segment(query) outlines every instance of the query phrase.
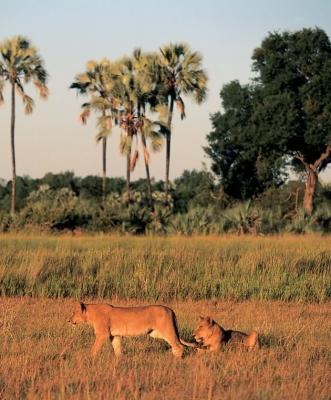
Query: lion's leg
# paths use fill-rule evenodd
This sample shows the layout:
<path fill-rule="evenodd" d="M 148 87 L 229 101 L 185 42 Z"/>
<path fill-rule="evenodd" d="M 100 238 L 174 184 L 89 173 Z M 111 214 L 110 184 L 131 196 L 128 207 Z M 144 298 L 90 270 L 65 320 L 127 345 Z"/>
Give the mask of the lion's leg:
<path fill-rule="evenodd" d="M 249 351 L 251 351 L 257 348 L 259 348 L 258 335 L 256 331 L 252 331 L 251 334 L 246 337 L 244 341 L 244 345 L 247 347 Z"/>
<path fill-rule="evenodd" d="M 97 335 L 96 338 L 94 345 L 92 346 L 91 353 L 94 358 L 101 347 L 108 338 L 110 336 L 107 334 L 103 334 L 101 335 Z"/>
<path fill-rule="evenodd" d="M 153 330 L 150 334 L 151 337 L 164 340 L 165 341 L 169 344 L 172 350 L 172 353 L 177 357 L 182 357 L 183 352 L 184 348 L 177 339 L 175 333 L 172 338 L 168 335 L 161 334 L 158 330 Z"/>
<path fill-rule="evenodd" d="M 169 342 L 168 342 L 171 346 L 172 352 L 174 356 L 181 358 L 183 356 L 184 348 L 180 343 L 176 343 L 171 345 Z"/>
<path fill-rule="evenodd" d="M 121 338 L 118 336 L 116 336 L 112 338 L 111 341 L 114 351 L 115 355 L 116 358 L 120 358 L 122 354 L 121 347 Z"/>

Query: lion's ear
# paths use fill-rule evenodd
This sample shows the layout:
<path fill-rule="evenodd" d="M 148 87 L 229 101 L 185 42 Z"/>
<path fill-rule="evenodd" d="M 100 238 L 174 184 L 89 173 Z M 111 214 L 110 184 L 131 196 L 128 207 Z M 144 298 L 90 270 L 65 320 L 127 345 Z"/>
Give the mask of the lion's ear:
<path fill-rule="evenodd" d="M 82 302 L 80 303 L 81 311 L 82 313 L 86 312 L 86 305 Z"/>
<path fill-rule="evenodd" d="M 216 322 L 209 316 L 208 315 L 205 319 L 206 321 L 210 326 L 214 324 Z"/>

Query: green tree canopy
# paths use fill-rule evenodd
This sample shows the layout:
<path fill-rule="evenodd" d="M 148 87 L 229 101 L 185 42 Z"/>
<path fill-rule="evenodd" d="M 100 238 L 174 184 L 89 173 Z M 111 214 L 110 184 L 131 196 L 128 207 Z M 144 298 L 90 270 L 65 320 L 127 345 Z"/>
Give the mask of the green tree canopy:
<path fill-rule="evenodd" d="M 190 170 L 184 170 L 181 176 L 174 180 L 174 186 L 175 188 L 172 194 L 174 198 L 174 206 L 175 212 L 187 212 L 190 206 L 197 206 L 206 207 L 214 201 L 215 183 L 215 179 L 212 173 L 205 170 L 198 171 L 196 170 L 188 171 Z"/>
<path fill-rule="evenodd" d="M 322 29 L 305 29 L 295 32 L 271 33 L 263 41 L 260 47 L 255 49 L 253 55 L 253 69 L 257 74 L 256 81 L 263 89 L 264 95 L 256 114 L 256 125 L 264 129 L 264 134 L 270 142 L 270 146 L 280 152 L 286 157 L 290 157 L 295 165 L 304 167 L 307 175 L 304 206 L 307 213 L 311 215 L 313 208 L 313 199 L 319 172 L 324 169 L 331 160 L 331 45 L 329 37 Z"/>
<path fill-rule="evenodd" d="M 225 85 L 221 93 L 224 111 L 212 116 L 213 131 L 208 136 L 209 145 L 205 150 L 213 161 L 213 169 L 221 178 L 224 189 L 237 197 L 249 197 L 271 184 L 281 183 L 284 167 L 289 160 L 297 168 L 304 168 L 307 176 L 304 206 L 307 213 L 311 215 L 313 208 L 313 199 L 319 172 L 324 169 L 331 160 L 331 46 L 329 38 L 323 30 L 316 28 L 293 32 L 271 33 L 263 40 L 261 46 L 255 49 L 252 57 L 255 76 L 253 84 L 242 86 L 237 82 Z"/>
<path fill-rule="evenodd" d="M 211 117 L 213 131 L 207 136 L 208 146 L 204 149 L 212 161 L 212 171 L 220 178 L 223 191 L 236 199 L 248 199 L 262 192 L 268 187 L 277 186 L 283 182 L 285 175 L 282 166 L 283 162 L 279 154 L 271 149 L 269 143 L 265 141 L 264 135 L 260 135 L 255 122 L 255 113 L 261 94 L 259 89 L 251 85 L 242 85 L 237 81 L 233 81 L 224 86 L 220 94 L 222 101 L 223 111 L 215 113 Z"/>

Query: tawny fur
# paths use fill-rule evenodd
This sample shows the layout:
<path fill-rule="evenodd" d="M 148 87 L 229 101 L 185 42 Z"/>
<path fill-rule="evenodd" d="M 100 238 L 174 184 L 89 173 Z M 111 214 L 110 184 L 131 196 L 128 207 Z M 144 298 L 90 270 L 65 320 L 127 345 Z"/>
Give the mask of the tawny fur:
<path fill-rule="evenodd" d="M 173 354 L 178 357 L 182 357 L 184 349 L 183 345 L 197 348 L 196 344 L 186 342 L 179 337 L 175 314 L 173 310 L 165 306 L 159 305 L 153 305 L 134 307 L 117 307 L 107 304 L 88 304 L 80 303 L 75 308 L 72 316 L 69 322 L 74 324 L 85 323 L 92 325 L 94 329 L 96 338 L 93 346 L 91 350 L 92 355 L 95 356 L 105 341 L 110 339 L 116 357 L 121 357 L 121 337 L 130 336 L 150 335 L 151 337 L 165 340 L 171 347 Z"/>
<path fill-rule="evenodd" d="M 218 323 L 209 317 L 200 317 L 199 324 L 195 332 L 194 336 L 196 341 L 204 348 L 212 352 L 217 352 L 226 344 L 240 345 L 246 348 L 250 351 L 259 348 L 259 341 L 257 332 L 253 331 L 248 335 L 242 332 L 231 330 L 226 330 L 221 327 Z"/>

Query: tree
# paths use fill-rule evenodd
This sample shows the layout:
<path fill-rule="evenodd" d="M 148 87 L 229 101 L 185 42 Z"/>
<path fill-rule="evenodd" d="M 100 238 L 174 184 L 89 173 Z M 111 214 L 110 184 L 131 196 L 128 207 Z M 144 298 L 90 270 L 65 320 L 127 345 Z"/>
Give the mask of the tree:
<path fill-rule="evenodd" d="M 6 39 L 0 43 L 0 75 L 4 81 L 8 81 L 11 87 L 11 144 L 12 166 L 12 184 L 11 211 L 14 215 L 16 211 L 16 166 L 15 143 L 15 93 L 17 92 L 22 98 L 25 108 L 25 114 L 31 114 L 34 106 L 34 100 L 26 94 L 23 85 L 32 81 L 40 93 L 41 98 L 47 99 L 48 95 L 48 89 L 46 85 L 47 77 L 47 73 L 44 67 L 44 63 L 35 47 L 31 45 L 30 41 L 26 38 L 22 36 L 16 36 L 11 39 Z M 1 82 L 0 85 L 0 102 L 2 98 L 1 92 Z"/>
<path fill-rule="evenodd" d="M 215 114 L 212 118 L 213 130 L 208 137 L 209 146 L 206 150 L 213 161 L 213 171 L 222 177 L 223 188 L 236 197 L 247 198 L 262 191 L 271 184 L 281 184 L 284 168 L 290 161 L 296 169 L 303 167 L 307 175 L 304 199 L 304 211 L 310 215 L 313 210 L 313 201 L 319 174 L 331 161 L 331 43 L 325 32 L 318 28 L 302 30 L 292 33 L 271 33 L 253 53 L 253 69 L 256 73 L 253 84 L 242 86 L 236 81 L 225 86 L 221 92 L 224 112 Z"/>
<path fill-rule="evenodd" d="M 150 155 L 146 145 L 148 140 L 153 151 L 158 151 L 162 145 L 162 134 L 154 128 L 156 124 L 146 116 L 147 104 L 153 109 L 156 102 L 156 94 L 152 92 L 154 87 L 152 71 L 155 56 L 151 54 L 142 53 L 140 49 L 136 49 L 131 58 L 125 57 L 117 63 L 117 83 L 115 91 L 117 100 L 120 105 L 118 123 L 122 131 L 120 148 L 122 154 L 126 154 L 127 158 L 127 183 L 126 188 L 128 199 L 130 190 L 130 176 L 135 167 L 139 157 L 140 151 L 143 153 L 146 173 L 150 206 L 152 206 L 152 194 L 149 164 Z M 135 148 L 132 154 L 132 147 L 135 143 Z"/>
<path fill-rule="evenodd" d="M 201 207 L 205 208 L 210 204 L 214 203 L 215 179 L 211 172 L 204 170 L 199 171 L 193 170 L 192 171 L 184 170 L 181 176 L 175 179 L 174 183 L 175 189 L 173 196 L 174 196 L 174 211 L 183 213 L 188 211 L 191 206 L 196 207 Z"/>
<path fill-rule="evenodd" d="M 181 116 L 181 119 L 185 118 L 185 106 L 182 95 L 188 95 L 199 104 L 203 102 L 206 96 L 206 91 L 207 77 L 205 72 L 202 68 L 202 58 L 200 54 L 196 52 L 192 52 L 186 44 L 182 43 L 174 44 L 171 43 L 160 48 L 160 55 L 159 59 L 160 65 L 159 90 L 163 97 L 164 104 L 167 108 L 167 114 L 166 147 L 166 162 L 165 185 L 165 197 L 168 198 L 169 182 L 170 156 L 171 148 L 172 123 L 174 104 L 176 104 Z"/>
<path fill-rule="evenodd" d="M 284 163 L 281 154 L 273 150 L 270 142 L 265 140 L 265 132 L 263 127 L 258 127 L 255 120 L 262 94 L 260 88 L 253 85 L 242 85 L 237 81 L 233 81 L 224 86 L 220 94 L 222 101 L 223 112 L 217 112 L 211 116 L 213 131 L 207 136 L 208 146 L 203 149 L 211 159 L 213 172 L 220 178 L 222 190 L 227 194 L 237 199 L 245 200 L 260 194 L 267 188 L 273 186 L 278 186 L 283 182 L 286 175 L 283 167 Z"/>
<path fill-rule="evenodd" d="M 148 193 L 150 206 L 153 208 L 153 203 L 152 190 L 149 166 L 150 155 L 147 146 L 147 138 L 149 139 L 153 151 L 159 151 L 163 143 L 160 130 L 156 131 L 153 127 L 160 126 L 146 117 L 146 108 L 148 104 L 150 108 L 154 112 L 159 100 L 155 81 L 157 78 L 157 55 L 153 53 L 144 53 L 138 48 L 133 53 L 132 59 L 135 78 L 136 106 L 137 106 L 137 116 L 140 121 L 140 125 L 137 131 L 140 135 L 146 173 Z"/>
<path fill-rule="evenodd" d="M 74 192 L 77 195 L 79 195 L 80 189 L 80 178 L 76 177 L 73 172 L 69 171 L 64 171 L 66 172 L 56 174 L 50 173 L 46 173 L 43 178 L 39 179 L 39 185 L 48 185 L 52 189 L 56 190 L 64 188 L 67 188 Z"/>
<path fill-rule="evenodd" d="M 107 146 L 107 136 L 111 133 L 113 124 L 112 121 L 114 114 L 115 102 L 112 93 L 114 82 L 112 71 L 112 65 L 110 61 L 106 59 L 104 59 L 99 62 L 93 60 L 88 62 L 86 65 L 86 71 L 75 76 L 75 80 L 69 87 L 77 90 L 79 94 L 89 96 L 88 102 L 83 103 L 81 107 L 83 110 L 80 115 L 80 121 L 85 125 L 92 110 L 98 115 L 98 126 L 99 130 L 96 136 L 97 142 L 102 141 L 102 186 L 103 198 L 105 198 L 106 192 L 106 181 L 107 171 L 106 164 L 107 158 L 106 154 Z"/>
<path fill-rule="evenodd" d="M 264 96 L 256 114 L 256 124 L 265 129 L 266 140 L 285 157 L 292 159 L 294 165 L 303 167 L 306 173 L 306 186 L 304 198 L 304 208 L 306 213 L 310 215 L 313 211 L 313 201 L 319 174 L 331 161 L 331 44 L 328 36 L 322 29 L 304 29 L 296 32 L 270 33 L 253 53 L 253 70 L 257 73 L 256 82 L 263 88 Z"/>

